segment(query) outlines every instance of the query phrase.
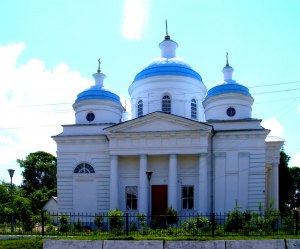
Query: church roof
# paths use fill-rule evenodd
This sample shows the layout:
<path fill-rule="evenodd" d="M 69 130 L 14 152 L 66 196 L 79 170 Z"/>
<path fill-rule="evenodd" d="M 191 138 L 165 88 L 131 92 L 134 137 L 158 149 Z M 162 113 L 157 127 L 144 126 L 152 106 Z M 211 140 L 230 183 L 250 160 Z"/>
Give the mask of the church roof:
<path fill-rule="evenodd" d="M 151 77 L 169 75 L 184 76 L 193 78 L 202 82 L 202 79 L 200 75 L 190 67 L 190 65 L 180 58 L 176 57 L 176 49 L 178 45 L 175 41 L 171 40 L 169 35 L 166 35 L 164 40 L 159 44 L 161 51 L 161 57 L 154 59 L 149 65 L 136 75 L 134 81 L 140 80 Z"/>
<path fill-rule="evenodd" d="M 251 95 L 248 88 L 238 83 L 234 80 L 232 78 L 232 74 L 234 70 L 230 65 L 229 67 L 228 61 L 225 67 L 224 67 L 222 71 L 224 75 L 224 80 L 221 82 L 216 86 L 210 89 L 207 93 L 206 99 L 210 97 L 227 93 L 237 93 L 252 97 L 251 96 Z"/>
<path fill-rule="evenodd" d="M 113 101 L 119 104 L 121 104 L 119 96 L 107 89 L 102 86 L 96 85 L 94 85 L 85 90 L 77 95 L 77 98 L 75 102 L 76 103 L 80 101 L 91 99 L 97 99 L 108 100 Z"/>
<path fill-rule="evenodd" d="M 248 88 L 242 85 L 235 82 L 236 81 L 230 80 L 232 81 L 223 81 L 221 84 L 214 87 L 209 90 L 207 94 L 206 98 L 222 94 L 227 93 L 238 93 L 243 94 L 248 96 L 252 96 L 251 95 Z"/>
<path fill-rule="evenodd" d="M 200 75 L 195 71 L 183 60 L 179 58 L 165 58 L 161 57 L 154 60 L 150 63 L 150 65 L 145 68 L 140 72 L 137 74 L 134 80 L 135 81 L 155 76 L 168 75 L 173 75 L 190 77 L 198 80 L 202 81 L 202 79 Z"/>
<path fill-rule="evenodd" d="M 103 82 L 106 76 L 100 71 L 100 65 L 97 72 L 98 73 L 93 74 L 93 76 L 95 80 L 95 85 L 92 86 L 77 95 L 77 99 L 76 99 L 75 103 L 85 100 L 94 99 L 106 100 L 116 102 L 116 103 L 121 105 L 120 99 L 119 96 L 112 92 L 108 89 L 103 86 Z"/>

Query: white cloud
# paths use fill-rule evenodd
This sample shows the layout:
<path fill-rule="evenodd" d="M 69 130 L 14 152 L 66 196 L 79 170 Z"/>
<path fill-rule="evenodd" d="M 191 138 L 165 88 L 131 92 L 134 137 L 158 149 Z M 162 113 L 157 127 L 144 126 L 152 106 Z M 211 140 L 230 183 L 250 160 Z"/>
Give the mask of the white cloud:
<path fill-rule="evenodd" d="M 16 66 L 18 58 L 26 47 L 23 43 L 12 43 L 5 46 L 0 46 L 0 135 L 0 149 L 1 153 L 0 162 L 0 180 L 9 180 L 9 176 L 7 172 L 7 168 L 15 168 L 16 172 L 14 177 L 15 183 L 19 184 L 21 180 L 20 173 L 16 159 L 21 159 L 26 157 L 29 153 L 41 150 L 49 152 L 55 155 L 56 146 L 51 137 L 61 132 L 61 124 L 74 123 L 74 113 L 72 108 L 72 104 L 77 96 L 79 89 L 84 89 L 93 84 L 90 80 L 82 77 L 79 72 L 70 70 L 68 66 L 64 64 L 60 64 L 49 70 L 45 68 L 44 62 L 39 59 L 34 58 L 19 66 Z"/>
<path fill-rule="evenodd" d="M 126 39 L 133 40 L 140 40 L 142 35 L 143 30 L 144 30 L 147 23 L 149 12 L 150 4 L 150 0 L 125 0 L 124 9 L 124 18 L 122 28 L 122 34 Z"/>
<path fill-rule="evenodd" d="M 271 130 L 270 134 L 268 135 L 272 136 L 276 136 L 282 138 L 284 137 L 284 129 L 277 119 L 274 117 L 272 117 L 268 119 L 262 121 L 262 126 L 267 129 Z"/>
<path fill-rule="evenodd" d="M 300 152 L 296 153 L 292 155 L 290 155 L 291 157 L 291 161 L 290 159 L 289 166 L 291 167 L 296 166 L 300 167 Z"/>

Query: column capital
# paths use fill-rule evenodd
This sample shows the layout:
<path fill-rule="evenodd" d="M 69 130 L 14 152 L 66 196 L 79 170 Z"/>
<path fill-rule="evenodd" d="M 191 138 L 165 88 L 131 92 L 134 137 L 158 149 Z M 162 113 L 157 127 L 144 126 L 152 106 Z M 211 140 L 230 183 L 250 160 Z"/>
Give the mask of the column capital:
<path fill-rule="evenodd" d="M 118 159 L 118 155 L 110 155 L 111 159 L 111 160 L 115 160 Z"/>
<path fill-rule="evenodd" d="M 142 159 L 146 159 L 148 155 L 146 154 L 141 154 L 138 156 Z"/>
<path fill-rule="evenodd" d="M 170 158 L 176 158 L 178 154 L 172 153 L 173 154 L 169 154 Z"/>

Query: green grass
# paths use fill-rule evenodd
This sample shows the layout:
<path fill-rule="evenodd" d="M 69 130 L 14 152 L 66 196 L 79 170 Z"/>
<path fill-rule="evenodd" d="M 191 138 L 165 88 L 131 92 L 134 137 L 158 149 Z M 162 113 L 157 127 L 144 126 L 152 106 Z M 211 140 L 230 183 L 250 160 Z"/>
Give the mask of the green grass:
<path fill-rule="evenodd" d="M 29 238 L 23 239 L 23 238 L 21 239 L 14 239 L 4 240 L 0 240 L 0 249 L 42 249 L 43 247 L 43 239 L 39 238 Z"/>

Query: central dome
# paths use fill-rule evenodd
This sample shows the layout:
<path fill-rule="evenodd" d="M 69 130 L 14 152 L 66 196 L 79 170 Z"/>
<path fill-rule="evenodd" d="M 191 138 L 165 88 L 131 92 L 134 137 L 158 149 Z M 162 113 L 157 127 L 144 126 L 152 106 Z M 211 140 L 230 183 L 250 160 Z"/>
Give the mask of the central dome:
<path fill-rule="evenodd" d="M 176 51 L 178 44 L 174 41 L 170 39 L 170 36 L 166 35 L 164 40 L 158 44 L 161 51 L 161 56 L 152 60 L 149 65 L 139 72 L 134 79 L 128 90 L 131 98 L 131 112 L 132 118 L 137 118 L 153 112 L 159 111 L 180 116 L 191 119 L 202 121 L 204 120 L 204 111 L 202 106 L 202 102 L 207 92 L 206 88 L 202 81 L 200 74 L 193 70 L 191 66 L 181 58 L 176 57 Z"/>
<path fill-rule="evenodd" d="M 139 73 L 136 76 L 134 80 L 135 81 L 155 76 L 170 75 L 184 76 L 193 78 L 202 81 L 202 79 L 200 75 L 190 67 L 190 65 L 184 61 L 185 60 L 178 58 L 175 57 L 171 58 L 158 58 L 154 60 L 150 63 L 150 65 L 145 68 Z"/>

